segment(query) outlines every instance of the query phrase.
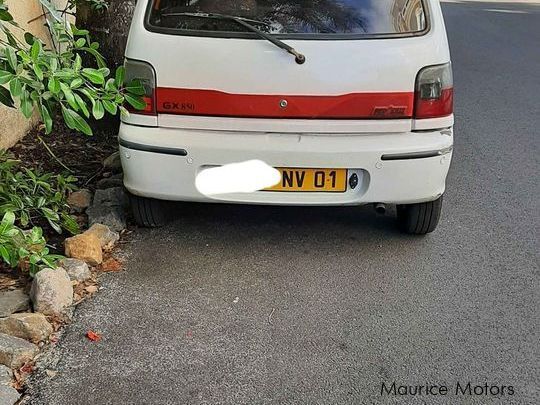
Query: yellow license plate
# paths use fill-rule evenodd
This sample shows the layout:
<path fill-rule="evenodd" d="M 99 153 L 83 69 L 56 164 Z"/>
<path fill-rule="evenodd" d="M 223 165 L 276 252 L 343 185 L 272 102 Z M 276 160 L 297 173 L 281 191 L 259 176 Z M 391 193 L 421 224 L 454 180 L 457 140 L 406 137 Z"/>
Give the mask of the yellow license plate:
<path fill-rule="evenodd" d="M 281 174 L 281 181 L 276 185 L 265 190 L 268 191 L 304 192 L 345 192 L 347 188 L 347 169 L 315 169 L 293 168 L 277 168 Z"/>

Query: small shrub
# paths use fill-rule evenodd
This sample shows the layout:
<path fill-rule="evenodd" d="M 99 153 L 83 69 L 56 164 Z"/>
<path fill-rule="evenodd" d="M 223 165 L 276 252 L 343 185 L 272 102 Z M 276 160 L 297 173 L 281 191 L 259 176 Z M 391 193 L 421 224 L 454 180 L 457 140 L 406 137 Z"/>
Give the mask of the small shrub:
<path fill-rule="evenodd" d="M 15 217 L 16 223 L 22 227 L 39 224 L 46 220 L 54 230 L 59 233 L 64 229 L 73 234 L 79 233 L 78 223 L 69 215 L 70 208 L 67 202 L 68 194 L 76 189 L 75 183 L 76 178 L 72 176 L 54 175 L 50 173 L 43 174 L 34 170 L 20 167 L 20 162 L 14 159 L 7 153 L 0 151 L 0 217 L 11 212 Z"/>
<path fill-rule="evenodd" d="M 63 258 L 62 256 L 51 254 L 44 238 L 42 228 L 36 227 L 25 232 L 15 225 L 15 214 L 12 212 L 6 212 L 3 216 L 0 226 L 0 259 L 11 268 L 19 268 L 23 270 L 28 270 L 32 276 L 45 267 L 56 268 L 57 261 Z"/>
<path fill-rule="evenodd" d="M 142 97 L 146 92 L 140 80 L 135 79 L 126 84 L 124 67 L 120 67 L 112 74 L 99 50 L 99 43 L 92 41 L 88 31 L 80 29 L 66 22 L 63 15 L 67 10 L 59 11 L 47 0 L 40 0 L 55 21 L 50 24 L 50 32 L 55 44 L 59 44 L 59 49 L 49 47 L 41 40 L 28 32 L 24 33 L 24 41 L 20 40 L 12 33 L 12 29 L 21 30 L 10 13 L 5 0 L 0 0 L 0 103 L 13 108 L 17 106 L 25 117 L 30 118 L 35 110 L 40 114 L 47 134 L 51 133 L 53 128 L 53 119 L 59 112 L 69 128 L 91 136 L 93 132 L 88 122 L 91 118 L 101 120 L 107 113 L 114 116 L 118 114 L 129 115 L 123 104 L 130 104 L 133 108 L 141 110 L 145 108 L 146 104 Z M 106 1 L 88 0 L 95 9 L 106 8 Z M 96 68 L 84 65 L 85 56 L 91 56 L 95 62 Z M 68 5 L 73 6 L 74 0 Z"/>

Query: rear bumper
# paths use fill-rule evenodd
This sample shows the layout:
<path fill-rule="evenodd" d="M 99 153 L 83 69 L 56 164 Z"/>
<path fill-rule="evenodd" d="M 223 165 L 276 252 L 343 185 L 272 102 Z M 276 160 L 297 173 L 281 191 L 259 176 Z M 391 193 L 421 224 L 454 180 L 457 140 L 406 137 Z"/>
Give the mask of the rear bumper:
<path fill-rule="evenodd" d="M 132 194 L 160 199 L 186 201 L 297 205 L 356 205 L 378 202 L 403 204 L 435 200 L 443 193 L 452 155 L 453 133 L 452 129 L 424 132 L 361 134 L 319 134 L 315 135 L 189 130 L 141 127 L 122 124 L 119 136 L 125 186 Z M 349 175 L 356 174 L 359 181 L 357 186 L 342 193 L 306 193 L 270 192 L 238 193 L 208 197 L 200 193 L 195 186 L 195 178 L 202 169 L 209 166 L 217 166 L 259 158 L 274 167 L 347 168 Z"/>

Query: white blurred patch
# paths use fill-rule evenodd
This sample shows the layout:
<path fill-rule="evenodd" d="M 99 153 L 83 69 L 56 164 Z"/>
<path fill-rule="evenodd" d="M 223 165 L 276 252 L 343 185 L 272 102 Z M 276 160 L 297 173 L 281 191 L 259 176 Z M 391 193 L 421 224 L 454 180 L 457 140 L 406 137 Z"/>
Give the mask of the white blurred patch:
<path fill-rule="evenodd" d="M 260 160 L 251 160 L 249 161 L 230 164 L 219 167 L 215 167 L 202 170 L 197 176 L 195 183 L 197 190 L 201 193 L 208 196 L 214 195 L 234 193 L 249 193 L 261 190 L 278 184 L 281 180 L 281 175 L 279 171 Z"/>

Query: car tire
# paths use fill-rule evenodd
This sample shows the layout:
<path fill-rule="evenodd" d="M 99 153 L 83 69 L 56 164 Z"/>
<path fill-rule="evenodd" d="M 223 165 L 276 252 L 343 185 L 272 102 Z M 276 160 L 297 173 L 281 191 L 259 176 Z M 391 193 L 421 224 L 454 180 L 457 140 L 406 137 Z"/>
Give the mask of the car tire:
<path fill-rule="evenodd" d="M 171 221 L 171 211 L 170 202 L 150 198 L 142 197 L 130 194 L 129 198 L 133 216 L 135 221 L 139 226 L 151 228 L 162 227 Z"/>
<path fill-rule="evenodd" d="M 438 225 L 442 209 L 443 196 L 442 196 L 436 200 L 428 202 L 403 205 L 398 205 L 397 208 L 398 220 L 402 231 L 409 234 L 416 235 L 424 235 L 433 232 Z"/>

